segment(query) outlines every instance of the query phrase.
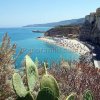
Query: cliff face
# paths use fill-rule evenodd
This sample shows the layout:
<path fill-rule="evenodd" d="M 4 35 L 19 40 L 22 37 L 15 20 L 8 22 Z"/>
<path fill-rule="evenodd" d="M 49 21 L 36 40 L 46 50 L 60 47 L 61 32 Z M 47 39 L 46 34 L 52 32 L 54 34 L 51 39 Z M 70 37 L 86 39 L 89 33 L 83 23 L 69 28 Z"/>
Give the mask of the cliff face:
<path fill-rule="evenodd" d="M 53 28 L 49 30 L 45 33 L 45 36 L 53 36 L 51 37 L 56 36 L 65 36 L 66 38 L 69 34 L 72 35 L 70 34 L 77 35 L 79 34 L 79 30 L 80 26 L 78 25 L 68 25 L 66 26 L 60 26 Z"/>
<path fill-rule="evenodd" d="M 100 44 L 100 8 L 98 8 L 95 13 L 90 13 L 90 15 L 88 15 L 85 17 L 85 21 L 81 28 L 80 29 L 80 39 L 82 40 L 89 41 L 93 42 L 97 44 Z"/>

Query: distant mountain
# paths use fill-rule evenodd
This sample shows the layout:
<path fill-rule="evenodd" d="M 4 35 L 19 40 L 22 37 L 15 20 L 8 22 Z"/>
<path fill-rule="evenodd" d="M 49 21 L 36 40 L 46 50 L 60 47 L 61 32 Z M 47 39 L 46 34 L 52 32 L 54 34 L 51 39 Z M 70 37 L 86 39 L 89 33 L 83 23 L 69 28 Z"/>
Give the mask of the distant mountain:
<path fill-rule="evenodd" d="M 39 24 L 27 25 L 23 27 L 53 27 L 61 25 L 66 25 L 75 24 L 75 25 L 84 23 L 85 18 L 84 20 L 84 18 L 79 18 L 81 19 L 75 19 L 67 20 L 56 22 L 49 23 L 43 24 Z"/>

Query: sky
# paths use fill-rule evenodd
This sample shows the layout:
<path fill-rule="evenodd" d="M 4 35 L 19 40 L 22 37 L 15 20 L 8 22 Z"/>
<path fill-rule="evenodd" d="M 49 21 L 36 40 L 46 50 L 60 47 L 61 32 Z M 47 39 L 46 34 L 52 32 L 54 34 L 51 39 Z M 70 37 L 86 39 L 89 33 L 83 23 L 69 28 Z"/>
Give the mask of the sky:
<path fill-rule="evenodd" d="M 52 22 L 63 21 L 61 20 L 75 19 L 85 17 L 85 15 L 87 15 L 91 12 L 95 12 L 95 11 L 99 6 L 100 8 L 100 0 L 0 0 L 0 27 L 18 27 L 27 25 L 32 24 L 38 24 Z"/>

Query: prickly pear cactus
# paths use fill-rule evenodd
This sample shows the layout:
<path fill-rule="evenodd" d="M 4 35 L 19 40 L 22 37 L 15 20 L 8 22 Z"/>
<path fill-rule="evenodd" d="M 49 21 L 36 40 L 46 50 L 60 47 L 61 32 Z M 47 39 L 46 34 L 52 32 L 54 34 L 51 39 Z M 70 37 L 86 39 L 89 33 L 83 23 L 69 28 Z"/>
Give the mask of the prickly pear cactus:
<path fill-rule="evenodd" d="M 65 99 L 68 100 L 76 100 L 77 95 L 75 94 L 77 93 L 72 93 Z"/>
<path fill-rule="evenodd" d="M 47 65 L 44 61 L 44 69 L 46 75 L 47 73 Z"/>
<path fill-rule="evenodd" d="M 29 92 L 25 97 L 19 97 L 15 100 L 34 100 L 30 94 Z"/>
<path fill-rule="evenodd" d="M 36 100 L 58 100 L 57 97 L 56 99 L 52 91 L 48 88 L 44 88 L 39 91 L 41 92 L 39 92 Z"/>
<path fill-rule="evenodd" d="M 35 60 L 35 64 L 38 68 L 39 65 L 39 62 L 37 56 Z"/>
<path fill-rule="evenodd" d="M 13 78 L 12 80 L 14 89 L 16 93 L 19 97 L 25 97 L 28 93 L 28 92 L 24 86 L 23 82 L 20 75 L 18 73 L 14 73 Z"/>
<path fill-rule="evenodd" d="M 83 100 L 93 100 L 93 96 L 90 90 L 86 90 L 83 95 Z"/>
<path fill-rule="evenodd" d="M 59 88 L 57 82 L 53 76 L 48 74 L 47 71 L 46 66 L 44 66 L 45 68 L 45 74 L 44 74 L 40 83 L 40 89 L 47 88 L 51 89 L 53 92 L 55 97 L 59 97 Z"/>
<path fill-rule="evenodd" d="M 25 57 L 25 64 L 27 77 L 28 85 L 29 90 L 32 91 L 34 88 L 38 78 L 38 71 L 37 67 L 30 57 L 27 55 Z"/>

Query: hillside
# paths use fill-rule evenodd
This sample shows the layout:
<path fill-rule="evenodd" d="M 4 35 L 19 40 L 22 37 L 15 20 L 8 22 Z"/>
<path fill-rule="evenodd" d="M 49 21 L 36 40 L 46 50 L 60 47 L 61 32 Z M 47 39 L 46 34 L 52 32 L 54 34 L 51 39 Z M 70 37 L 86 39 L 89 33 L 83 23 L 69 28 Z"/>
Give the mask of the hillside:
<path fill-rule="evenodd" d="M 65 25 L 74 24 L 80 24 L 84 22 L 84 18 L 79 18 L 81 19 L 76 19 L 66 20 L 58 22 L 55 22 L 43 24 L 39 24 L 27 25 L 23 27 L 53 27 L 61 25 Z"/>
<path fill-rule="evenodd" d="M 53 28 L 49 30 L 44 34 L 47 36 L 56 36 L 58 35 L 63 36 L 67 36 L 71 34 L 76 35 L 78 35 L 80 39 L 80 40 L 84 41 L 88 41 L 92 42 L 96 44 L 99 44 L 100 46 L 100 9 L 99 7 L 96 11 L 96 12 L 91 13 L 88 15 L 86 15 L 83 23 L 79 24 L 72 23 L 71 25 L 60 26 Z"/>
<path fill-rule="evenodd" d="M 49 36 L 53 37 L 54 36 L 63 36 L 68 37 L 70 34 L 70 36 L 73 35 L 78 35 L 79 34 L 79 30 L 81 25 L 67 25 L 65 26 L 58 26 L 49 30 L 45 33 L 45 36 Z"/>

